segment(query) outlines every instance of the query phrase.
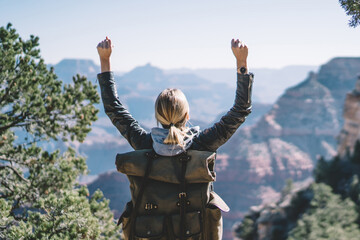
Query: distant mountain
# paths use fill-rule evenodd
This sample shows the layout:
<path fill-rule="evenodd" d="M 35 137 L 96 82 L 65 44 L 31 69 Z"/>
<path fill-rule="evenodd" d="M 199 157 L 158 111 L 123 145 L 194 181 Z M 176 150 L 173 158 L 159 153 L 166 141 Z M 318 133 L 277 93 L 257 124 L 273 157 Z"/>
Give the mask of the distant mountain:
<path fill-rule="evenodd" d="M 301 83 L 287 90 L 277 101 L 269 112 L 262 116 L 260 120 L 249 128 L 240 129 L 230 141 L 222 147 L 221 152 L 227 155 L 229 164 L 223 173 L 218 174 L 222 186 L 233 186 L 232 194 L 224 187 L 220 187 L 219 192 L 225 194 L 224 199 L 230 201 L 230 207 L 235 205 L 234 211 L 247 211 L 243 207 L 267 201 L 262 196 L 261 192 L 266 188 L 266 192 L 279 191 L 283 188 L 286 179 L 290 178 L 296 181 L 302 181 L 311 175 L 315 163 L 319 156 L 329 158 L 336 154 L 336 138 L 343 123 L 342 116 L 343 108 L 339 107 L 344 103 L 345 93 L 351 90 L 355 85 L 357 77 L 360 73 L 360 58 L 336 58 L 322 66 L 317 74 L 312 73 Z M 240 189 L 238 193 L 234 188 Z M 237 195 L 241 193 L 241 197 Z"/>
<path fill-rule="evenodd" d="M 315 161 L 318 154 L 329 157 L 335 153 L 334 148 L 336 145 L 336 137 L 343 123 L 342 112 L 343 114 L 343 106 L 346 94 L 354 87 L 357 77 L 360 73 L 360 58 L 335 58 L 328 63 L 322 66 L 317 74 L 311 73 L 304 81 L 297 85 L 286 90 L 286 91 L 273 106 L 271 110 L 246 132 L 250 134 L 251 142 L 259 142 L 279 139 L 295 146 L 303 152 L 308 154 L 310 158 Z M 245 134 L 241 129 L 238 134 Z"/>
<path fill-rule="evenodd" d="M 360 58 L 336 58 L 322 66 L 317 74 L 312 73 L 301 83 L 289 89 L 279 98 L 270 111 L 263 116 L 258 122 L 247 129 L 240 129 L 234 138 L 224 147 L 223 151 L 229 153 L 230 157 L 241 162 L 246 161 L 251 170 L 249 178 L 256 182 L 277 182 L 277 178 L 291 177 L 300 180 L 309 175 L 318 156 L 332 157 L 336 152 L 336 136 L 340 133 L 340 128 L 343 124 L 342 116 L 345 93 L 351 90 L 355 85 L 357 77 L 360 73 Z"/>
<path fill-rule="evenodd" d="M 87 77 L 87 78 L 91 80 L 95 80 L 96 79 L 96 75 L 100 72 L 100 67 L 93 62 L 92 60 L 82 59 L 65 59 L 53 66 L 57 75 L 63 82 L 67 83 L 71 83 L 72 81 L 72 77 L 77 74 L 83 75 Z"/>
<path fill-rule="evenodd" d="M 287 183 L 282 192 L 277 199 L 258 206 L 252 206 L 242 222 L 234 227 L 235 235 L 241 239 L 268 240 L 288 239 L 289 236 L 296 239 L 320 238 L 327 235 L 333 237 L 330 239 L 359 239 L 359 230 L 358 211 L 360 204 L 360 185 L 359 181 L 360 169 L 360 147 L 359 143 L 360 119 L 360 75 L 354 89 L 347 93 L 344 105 L 343 124 L 340 134 L 336 156 L 330 159 L 321 158 L 318 162 L 314 171 L 314 180 L 307 181 L 300 185 Z M 322 74 L 326 73 L 330 80 L 337 78 L 333 75 L 325 69 L 342 68 L 345 64 L 349 70 L 353 66 L 356 72 L 356 59 L 348 59 L 348 63 L 343 59 L 334 59 L 328 66 L 324 66 Z M 343 92 L 343 85 L 350 85 L 348 80 L 344 78 L 349 72 L 342 71 L 337 77 L 339 81 L 324 81 L 324 85 L 337 92 Z M 312 87 L 319 87 L 312 77 Z M 310 83 L 305 81 L 305 85 Z M 342 84 L 337 84 L 342 81 Z"/>
<path fill-rule="evenodd" d="M 111 171 L 100 174 L 98 178 L 90 184 L 88 186 L 89 191 L 92 193 L 99 189 L 103 192 L 105 197 L 110 200 L 110 208 L 114 213 L 115 218 L 119 218 L 126 203 L 131 200 L 131 197 L 129 189 L 129 182 L 126 176 L 115 171 Z"/>
<path fill-rule="evenodd" d="M 300 66 L 287 66 L 283 68 L 279 69 L 254 68 L 250 68 L 250 71 L 254 73 L 255 77 L 254 88 L 256 88 L 256 102 L 269 103 L 273 104 L 284 92 L 287 88 L 299 83 L 307 76 L 308 72 L 313 71 L 317 71 L 318 66 Z M 231 68 L 227 69 L 188 69 L 185 68 L 181 69 L 164 70 L 165 74 L 193 74 L 213 82 L 231 85 L 233 82 L 233 77 L 235 69 Z"/>

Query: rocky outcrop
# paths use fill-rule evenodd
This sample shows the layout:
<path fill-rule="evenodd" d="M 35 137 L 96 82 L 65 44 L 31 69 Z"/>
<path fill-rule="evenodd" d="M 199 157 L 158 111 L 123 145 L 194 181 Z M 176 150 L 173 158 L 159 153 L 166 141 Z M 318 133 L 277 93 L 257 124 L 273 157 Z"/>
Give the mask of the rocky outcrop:
<path fill-rule="evenodd" d="M 332 74 L 327 74 L 327 64 L 321 67 L 319 73 L 310 73 L 305 81 L 287 90 L 273 106 L 271 110 L 260 119 L 257 123 L 246 129 L 240 129 L 230 141 L 222 147 L 221 151 L 229 156 L 229 167 L 218 174 L 220 183 L 215 184 L 216 189 L 229 203 L 232 214 L 242 216 L 247 210 L 246 206 L 261 204 L 265 203 L 261 188 L 269 188 L 278 193 L 282 189 L 286 180 L 290 178 L 296 181 L 301 181 L 311 176 L 315 163 L 319 157 L 323 156 L 328 159 L 337 154 L 336 148 L 337 144 L 337 136 L 343 123 L 342 112 L 345 95 L 339 98 L 339 92 L 344 93 L 349 92 L 355 84 L 357 73 L 360 68 L 360 58 L 337 58 L 327 63 L 334 67 L 338 65 L 339 69 L 335 71 L 331 68 Z M 232 190 L 224 190 L 223 186 L 231 186 Z M 338 71 L 344 74 L 334 74 Z"/>
<path fill-rule="evenodd" d="M 339 138 L 338 153 L 342 158 L 347 154 L 353 154 L 354 148 L 356 141 L 360 139 L 360 77 L 359 75 L 356 85 L 355 89 L 351 92 L 347 94 L 345 102 L 344 112 L 343 116 L 344 118 L 344 125 L 340 133 Z"/>
<path fill-rule="evenodd" d="M 257 128 L 257 135 L 265 139 L 275 136 L 295 145 L 301 149 L 305 148 L 307 143 L 300 145 L 287 137 L 292 135 L 292 140 L 296 136 L 302 139 L 312 137 L 314 146 L 308 145 L 308 154 L 313 157 L 316 151 L 325 155 L 328 153 L 336 157 L 328 162 L 321 160 L 317 167 L 315 178 L 318 183 L 325 183 L 330 185 L 334 193 L 342 195 L 342 199 L 351 198 L 355 203 L 359 203 L 359 186 L 358 175 L 360 171 L 360 165 L 359 152 L 354 153 L 356 143 L 360 138 L 360 77 L 356 80 L 355 89 L 346 95 L 343 114 L 343 119 L 339 118 L 341 112 L 339 106 L 342 97 L 338 96 L 349 86 L 350 77 L 344 67 L 354 74 L 359 68 L 359 59 L 335 59 L 322 67 L 318 75 L 312 73 L 306 81 L 288 90 L 287 95 L 279 98 L 279 107 L 273 108 L 258 124 L 272 130 L 264 133 Z M 286 188 L 277 200 L 252 207 L 241 223 L 234 225 L 234 234 L 241 239 L 255 239 L 259 240 L 286 239 L 289 233 L 297 224 L 302 215 L 308 210 L 310 201 L 313 199 L 314 189 L 310 184 L 314 181 L 310 179 L 294 188 Z M 279 108 L 296 104 L 301 102 L 301 106 L 295 106 L 300 111 L 290 111 L 285 115 L 279 114 Z M 343 123 L 343 127 L 338 138 L 338 150 L 334 152 L 334 144 L 332 139 Z M 275 160 L 277 168 L 281 169 L 281 165 Z M 325 81 L 324 75 L 328 77 L 330 81 Z M 314 143 L 321 140 L 321 145 Z M 337 70 L 336 66 L 344 72 Z M 273 173 L 267 171 L 268 175 Z"/>
<path fill-rule="evenodd" d="M 287 239 L 287 234 L 296 224 L 297 219 L 305 210 L 309 204 L 313 196 L 313 192 L 309 188 L 313 180 L 309 179 L 308 180 L 294 184 L 295 185 L 290 184 L 277 199 L 270 203 L 264 204 L 257 206 L 252 206 L 242 222 L 237 223 L 233 226 L 234 234 L 236 240 L 278 240 Z"/>
<path fill-rule="evenodd" d="M 321 67 L 318 73 L 311 72 L 305 81 L 287 90 L 273 106 L 271 110 L 256 123 L 249 128 L 239 130 L 231 140 L 221 149 L 228 154 L 233 166 L 239 166 L 245 177 L 246 182 L 270 184 L 273 188 L 283 186 L 284 179 L 289 178 L 296 180 L 301 180 L 311 175 L 314 164 L 319 156 L 330 158 L 336 154 L 337 136 L 343 123 L 342 114 L 345 93 L 350 91 L 355 84 L 357 74 L 360 70 L 360 58 L 336 58 Z M 344 94 L 341 98 L 339 94 Z"/>
<path fill-rule="evenodd" d="M 131 200 L 130 192 L 129 187 L 129 182 L 126 176 L 115 171 L 110 171 L 100 174 L 97 179 L 88 185 L 88 188 L 91 194 L 92 193 L 99 189 L 103 192 L 105 197 L 110 200 L 110 205 L 109 203 L 110 208 L 114 213 L 114 218 L 119 218 L 127 202 Z"/>

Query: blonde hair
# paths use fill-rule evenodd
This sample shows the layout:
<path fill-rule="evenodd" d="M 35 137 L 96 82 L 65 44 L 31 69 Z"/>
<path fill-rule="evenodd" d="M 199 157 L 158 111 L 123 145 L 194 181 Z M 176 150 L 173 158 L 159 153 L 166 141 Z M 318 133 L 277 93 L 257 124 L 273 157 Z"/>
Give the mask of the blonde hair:
<path fill-rule="evenodd" d="M 165 128 L 169 128 L 169 133 L 164 142 L 166 144 L 177 144 L 184 147 L 184 138 L 186 134 L 187 129 L 185 125 L 188 119 L 189 115 L 189 105 L 187 100 L 184 94 L 181 90 L 177 89 L 172 89 L 168 88 L 161 92 L 157 98 L 155 105 L 155 117 L 158 123 L 159 123 Z"/>

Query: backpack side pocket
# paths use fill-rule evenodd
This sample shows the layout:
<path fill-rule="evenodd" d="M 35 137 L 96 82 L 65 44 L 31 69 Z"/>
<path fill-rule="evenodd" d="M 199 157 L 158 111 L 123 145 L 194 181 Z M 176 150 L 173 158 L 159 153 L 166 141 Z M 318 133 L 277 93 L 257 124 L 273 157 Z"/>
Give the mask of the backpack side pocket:
<path fill-rule="evenodd" d="M 221 197 L 214 192 L 210 192 L 210 200 L 206 207 L 205 206 L 204 223 L 204 235 L 206 240 L 218 240 L 222 239 L 223 231 L 223 221 L 221 213 L 221 211 L 227 212 L 230 210 L 226 203 L 221 199 Z"/>
<path fill-rule="evenodd" d="M 210 240 L 220 240 L 222 239 L 223 229 L 223 225 L 222 221 L 221 210 L 217 207 L 213 205 L 210 205 L 205 208 L 205 212 L 204 217 L 205 218 L 204 223 L 205 221 L 204 228 L 204 233 L 205 239 Z"/>
<path fill-rule="evenodd" d="M 122 230 L 123 238 L 126 240 L 128 240 L 130 232 L 130 219 L 131 213 L 133 209 L 133 206 L 132 201 L 130 201 L 126 204 L 124 212 L 120 216 L 118 224 L 122 223 Z"/>
<path fill-rule="evenodd" d="M 201 227 L 202 226 L 201 213 L 200 211 L 193 211 L 195 212 L 190 212 L 186 213 L 185 217 L 186 219 L 185 233 L 186 239 L 191 240 L 195 240 L 200 239 L 202 230 Z M 180 235 L 180 214 L 176 214 L 171 216 L 172 223 L 173 227 L 173 232 L 175 236 L 175 239 L 179 239 Z"/>
<path fill-rule="evenodd" d="M 135 233 L 135 238 L 138 240 L 158 240 L 167 239 L 165 238 L 164 237 L 165 233 L 164 228 L 164 216 L 160 215 L 142 215 L 144 216 L 139 216 L 136 218 Z"/>

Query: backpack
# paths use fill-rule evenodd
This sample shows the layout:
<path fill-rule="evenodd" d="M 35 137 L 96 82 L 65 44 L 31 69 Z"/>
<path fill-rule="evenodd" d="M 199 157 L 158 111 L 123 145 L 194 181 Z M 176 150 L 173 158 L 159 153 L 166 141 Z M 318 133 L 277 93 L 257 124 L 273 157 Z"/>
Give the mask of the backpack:
<path fill-rule="evenodd" d="M 122 223 L 123 234 L 126 240 L 191 240 L 217 240 L 222 239 L 222 223 L 221 210 L 226 212 L 230 210 L 226 204 L 213 190 L 213 181 L 215 181 L 216 175 L 214 168 L 216 153 L 212 152 L 191 150 L 175 156 L 159 156 L 153 149 L 139 150 L 116 155 L 116 165 L 119 172 L 126 174 L 129 180 L 132 200 L 127 203 L 124 211 L 119 219 L 118 224 Z"/>

